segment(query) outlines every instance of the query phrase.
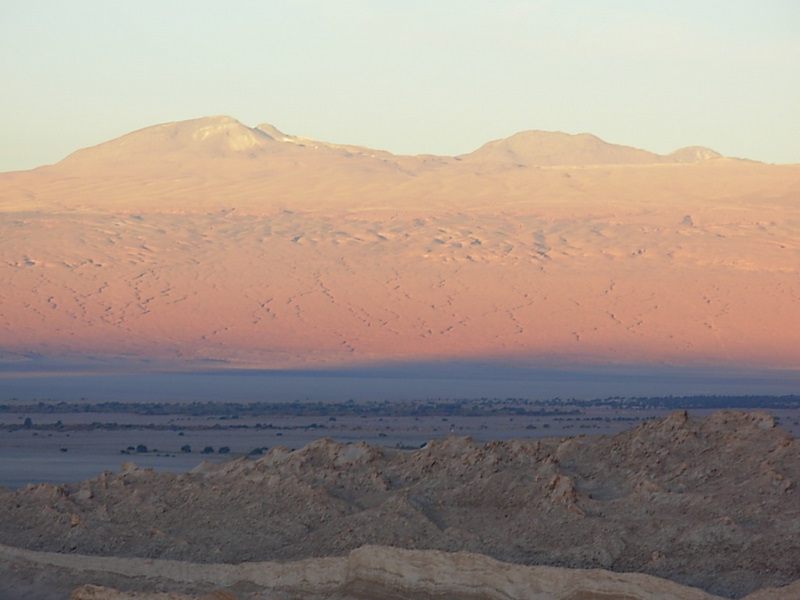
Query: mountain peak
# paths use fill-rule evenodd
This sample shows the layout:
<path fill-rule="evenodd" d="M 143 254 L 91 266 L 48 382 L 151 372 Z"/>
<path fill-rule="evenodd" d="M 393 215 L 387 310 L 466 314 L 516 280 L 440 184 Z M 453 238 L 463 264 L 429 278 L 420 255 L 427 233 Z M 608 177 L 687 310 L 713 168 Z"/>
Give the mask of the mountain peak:
<path fill-rule="evenodd" d="M 563 165 L 578 166 L 608 164 L 650 164 L 670 161 L 664 157 L 641 149 L 606 142 L 594 135 L 586 133 L 572 134 L 561 132 L 531 130 L 517 133 L 507 138 L 491 141 L 470 154 L 462 155 L 461 159 L 510 163 L 534 166 L 550 166 Z"/>
<path fill-rule="evenodd" d="M 249 128 L 232 117 L 224 116 L 217 116 L 203 118 L 191 121 L 187 121 L 173 125 L 184 125 L 189 131 L 193 142 L 211 143 L 218 147 L 236 151 L 243 150 L 263 145 L 266 141 L 264 134 L 256 129 Z M 178 132 L 182 129 L 178 127 Z"/>
<path fill-rule="evenodd" d="M 264 123 L 252 128 L 229 116 L 217 115 L 150 126 L 97 145 L 74 152 L 60 162 L 69 165 L 86 164 L 95 167 L 99 165 L 182 161 L 186 159 L 211 159 L 226 157 L 293 152 L 292 148 L 311 146 L 316 149 L 349 153 L 374 155 L 376 151 L 358 147 L 316 141 L 309 138 L 286 134 L 269 123 Z M 556 131 L 527 130 L 508 137 L 488 142 L 475 151 L 458 157 L 462 161 L 527 166 L 573 166 L 675 163 L 690 163 L 721 157 L 718 152 L 699 146 L 690 146 L 664 156 L 633 147 L 609 143 L 594 135 L 586 133 L 572 134 Z"/>
<path fill-rule="evenodd" d="M 692 163 L 722 157 L 720 153 L 706 147 L 698 146 L 687 146 L 689 147 L 682 148 L 671 153 L 667 156 L 676 162 L 685 163 Z"/>
<path fill-rule="evenodd" d="M 156 157 L 160 160 L 177 155 L 183 155 L 187 152 L 195 156 L 218 157 L 256 149 L 272 143 L 274 138 L 264 132 L 244 125 L 234 118 L 227 116 L 211 116 L 190 120 L 160 124 L 144 128 L 100 144 L 74 152 L 60 162 L 70 164 L 80 162 L 115 162 L 137 160 Z"/>
<path fill-rule="evenodd" d="M 281 141 L 295 142 L 297 140 L 297 136 L 288 135 L 277 129 L 273 124 L 266 123 L 255 126 L 255 129 L 267 135 L 274 140 Z"/>

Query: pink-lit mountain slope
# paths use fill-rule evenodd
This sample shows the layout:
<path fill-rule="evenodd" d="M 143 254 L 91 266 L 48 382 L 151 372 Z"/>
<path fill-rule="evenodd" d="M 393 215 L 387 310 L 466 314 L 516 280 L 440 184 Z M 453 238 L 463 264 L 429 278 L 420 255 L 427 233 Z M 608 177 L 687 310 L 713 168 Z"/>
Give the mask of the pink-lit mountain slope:
<path fill-rule="evenodd" d="M 29 356 L 97 356 L 184 361 L 210 359 L 265 367 L 484 357 L 547 362 L 800 366 L 800 167 L 729 159 L 703 148 L 688 148 L 666 156 L 604 142 L 592 136 L 527 131 L 458 157 L 407 156 L 287 135 L 266 124 L 252 129 L 226 116 L 154 126 L 73 154 L 54 166 L 0 175 L 0 356 L 8 360 Z"/>

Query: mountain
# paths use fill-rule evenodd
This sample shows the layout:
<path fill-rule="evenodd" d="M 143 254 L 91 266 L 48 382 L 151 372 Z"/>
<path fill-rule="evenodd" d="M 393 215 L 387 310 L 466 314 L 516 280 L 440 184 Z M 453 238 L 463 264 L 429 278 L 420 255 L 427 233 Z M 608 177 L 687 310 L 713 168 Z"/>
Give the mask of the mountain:
<path fill-rule="evenodd" d="M 392 156 L 388 153 L 355 146 L 333 144 L 283 133 L 274 126 L 266 123 L 251 128 L 228 116 L 214 116 L 185 121 L 162 124 L 141 129 L 103 143 L 74 152 L 57 164 L 59 168 L 76 168 L 81 167 L 104 168 L 161 162 L 178 163 L 186 161 L 213 161 L 223 159 L 227 160 L 226 168 L 230 168 L 231 159 L 263 159 L 283 154 L 307 159 L 315 155 L 330 156 L 331 153 L 348 156 L 359 155 Z"/>
<path fill-rule="evenodd" d="M 524 131 L 503 139 L 488 142 L 472 153 L 461 155 L 459 159 L 474 162 L 494 162 L 530 166 L 570 166 L 655 164 L 675 162 L 696 162 L 722 157 L 719 153 L 709 149 L 700 147 L 688 147 L 665 156 L 632 147 L 608 143 L 591 134 L 572 135 L 560 132 L 534 131 Z"/>
<path fill-rule="evenodd" d="M 563 165 L 574 166 L 617 164 L 652 164 L 668 162 L 666 158 L 650 152 L 630 147 L 607 143 L 593 135 L 587 134 L 572 135 L 560 132 L 526 131 L 515 134 L 508 138 L 488 142 L 474 152 L 461 156 L 461 160 L 502 162 L 530 166 L 536 165 L 543 166 Z"/>
<path fill-rule="evenodd" d="M 200 157 L 218 157 L 244 152 L 257 152 L 274 144 L 275 138 L 260 129 L 249 128 L 233 118 L 232 117 L 208 117 L 181 122 L 164 124 L 148 127 L 92 147 L 76 151 L 60 162 L 64 165 L 144 160 L 156 158 L 161 159 L 178 156 L 184 153 Z"/>
<path fill-rule="evenodd" d="M 722 157 L 722 155 L 715 151 L 701 146 L 689 146 L 675 151 L 666 156 L 677 162 L 684 163 L 693 163 Z"/>
<path fill-rule="evenodd" d="M 305 149 L 304 154 L 310 155 L 318 151 L 328 152 L 332 150 L 358 156 L 380 156 L 384 159 L 409 162 L 414 157 L 396 157 L 386 152 L 355 146 L 339 145 L 283 133 L 274 126 L 266 123 L 251 128 L 230 117 L 216 116 L 158 125 L 142 129 L 101 144 L 75 152 L 63 160 L 62 164 L 72 166 L 84 163 L 100 164 L 124 161 L 197 159 L 242 156 L 253 158 L 264 154 Z M 504 139 L 488 142 L 475 151 L 458 156 L 460 161 L 498 163 L 532 166 L 550 166 L 557 165 L 576 166 L 622 164 L 654 164 L 670 162 L 695 162 L 722 156 L 712 150 L 700 147 L 688 147 L 666 156 L 631 147 L 608 143 L 590 134 L 571 135 L 559 132 L 525 131 Z"/>
<path fill-rule="evenodd" d="M 461 156 L 405 156 L 285 134 L 269 124 L 250 128 L 229 117 L 210 117 L 147 128 L 78 152 L 51 166 L 0 176 L 0 359 L 30 361 L 29 357 L 101 357 L 269 367 L 419 360 L 484 359 L 585 363 L 757 365 L 799 368 L 800 323 L 795 283 L 800 263 L 800 167 L 728 159 L 701 148 L 684 149 L 668 157 L 604 142 L 593 136 L 524 132 Z"/>

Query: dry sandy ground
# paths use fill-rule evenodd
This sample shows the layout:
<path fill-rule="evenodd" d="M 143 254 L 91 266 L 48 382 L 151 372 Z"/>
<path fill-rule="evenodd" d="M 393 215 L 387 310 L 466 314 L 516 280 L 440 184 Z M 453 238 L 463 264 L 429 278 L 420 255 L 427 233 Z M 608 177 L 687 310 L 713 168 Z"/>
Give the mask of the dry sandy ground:
<path fill-rule="evenodd" d="M 144 358 L 187 363 L 206 360 L 266 367 L 339 364 L 490 356 L 548 362 L 712 364 L 737 364 L 797 368 L 800 339 L 800 166 L 763 164 L 721 157 L 701 148 L 666 157 L 606 143 L 592 137 L 527 131 L 460 157 L 406 156 L 285 136 L 268 126 L 254 129 L 221 117 L 156 126 L 76 153 L 55 166 L 0 175 L 0 356 L 8 361 L 58 356 Z"/>

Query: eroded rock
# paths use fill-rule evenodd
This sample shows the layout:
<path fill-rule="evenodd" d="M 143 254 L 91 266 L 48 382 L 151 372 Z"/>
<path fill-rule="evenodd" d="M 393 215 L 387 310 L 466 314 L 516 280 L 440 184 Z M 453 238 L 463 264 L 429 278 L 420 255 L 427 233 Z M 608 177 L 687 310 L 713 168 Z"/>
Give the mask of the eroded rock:
<path fill-rule="evenodd" d="M 465 437 L 435 441 L 416 451 L 406 451 L 321 440 L 294 452 L 278 448 L 253 461 L 242 459 L 177 475 L 129 468 L 74 485 L 41 485 L 0 492 L 0 542 L 23 548 L 94 555 L 171 559 L 209 563 L 286 560 L 345 555 L 365 544 L 479 553 L 512 563 L 646 573 L 734 598 L 767 586 L 782 586 L 800 577 L 800 445 L 763 412 L 720 411 L 705 419 L 679 412 L 614 435 L 479 444 Z"/>

